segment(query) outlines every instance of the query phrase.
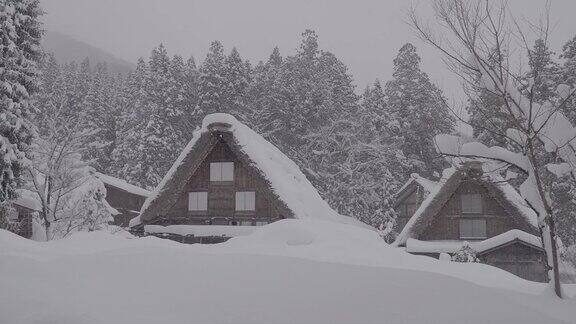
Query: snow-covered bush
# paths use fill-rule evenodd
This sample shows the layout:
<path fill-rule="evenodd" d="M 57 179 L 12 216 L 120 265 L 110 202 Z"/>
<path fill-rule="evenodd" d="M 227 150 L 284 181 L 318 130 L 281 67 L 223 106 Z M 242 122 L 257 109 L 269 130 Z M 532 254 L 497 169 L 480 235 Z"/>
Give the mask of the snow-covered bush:
<path fill-rule="evenodd" d="M 451 260 L 454 262 L 461 262 L 465 263 L 470 262 L 479 262 L 478 258 L 476 256 L 477 252 L 472 248 L 468 242 L 464 242 L 463 246 L 455 253 L 452 256 Z"/>

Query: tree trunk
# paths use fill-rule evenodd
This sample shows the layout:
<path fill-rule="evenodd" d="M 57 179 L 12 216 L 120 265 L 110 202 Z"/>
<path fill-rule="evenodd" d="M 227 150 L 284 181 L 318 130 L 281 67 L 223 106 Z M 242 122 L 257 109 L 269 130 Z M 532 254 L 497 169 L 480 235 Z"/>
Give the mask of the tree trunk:
<path fill-rule="evenodd" d="M 562 298 L 562 293 L 560 280 L 558 256 L 556 240 L 555 225 L 554 219 L 549 214 L 547 221 L 549 228 L 551 244 L 553 269 L 553 274 L 554 288 L 556 295 L 560 298 Z"/>

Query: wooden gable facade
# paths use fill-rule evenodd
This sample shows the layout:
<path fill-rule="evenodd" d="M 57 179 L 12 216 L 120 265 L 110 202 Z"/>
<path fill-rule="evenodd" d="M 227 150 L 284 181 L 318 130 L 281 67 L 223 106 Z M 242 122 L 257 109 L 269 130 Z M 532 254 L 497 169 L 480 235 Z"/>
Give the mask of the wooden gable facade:
<path fill-rule="evenodd" d="M 476 167 L 468 165 L 452 174 L 441 186 L 435 196 L 418 208 L 415 217 L 403 230 L 397 243 L 406 246 L 408 236 L 421 242 L 478 242 L 504 235 L 511 230 L 519 230 L 539 238 L 539 230 L 526 217 L 521 209 L 513 203 L 499 185 L 490 180 Z M 546 281 L 546 268 L 545 253 L 541 246 L 537 246 L 518 239 L 504 241 L 499 245 L 486 251 L 478 251 L 477 257 L 481 262 L 495 266 L 515 274 L 525 279 L 536 281 Z M 420 253 L 411 249 L 411 253 L 428 255 L 438 257 L 441 251 Z M 455 251 L 444 251 L 450 253 Z"/>
<path fill-rule="evenodd" d="M 291 216 L 273 194 L 267 181 L 251 166 L 248 158 L 235 149 L 231 133 L 213 132 L 209 134 L 217 140 L 198 166 L 185 183 L 174 204 L 164 212 L 154 224 L 169 225 L 179 224 L 198 225 L 262 225 Z M 214 174 L 223 170 L 216 170 L 225 166 L 230 177 L 226 178 L 219 177 Z M 197 202 L 204 199 L 207 203 Z"/>
<path fill-rule="evenodd" d="M 261 226 L 281 219 L 294 218 L 293 213 L 273 191 L 269 182 L 257 168 L 248 155 L 241 150 L 230 129 L 231 125 L 223 123 L 209 124 L 208 131 L 203 133 L 180 161 L 176 162 L 166 183 L 159 185 L 162 189 L 140 213 L 140 223 L 132 227 L 133 232 L 141 230 L 147 225 L 208 225 L 231 226 Z"/>

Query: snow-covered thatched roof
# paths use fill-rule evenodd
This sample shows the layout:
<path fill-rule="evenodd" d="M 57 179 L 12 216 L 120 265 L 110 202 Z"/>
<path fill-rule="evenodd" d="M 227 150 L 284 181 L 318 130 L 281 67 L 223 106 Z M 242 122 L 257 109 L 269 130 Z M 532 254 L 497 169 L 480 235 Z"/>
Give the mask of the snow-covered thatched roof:
<path fill-rule="evenodd" d="M 105 184 L 136 195 L 144 197 L 148 197 L 151 193 L 151 192 L 147 190 L 129 183 L 124 180 L 108 175 L 97 172 L 95 174 L 97 178 L 101 180 Z"/>
<path fill-rule="evenodd" d="M 409 238 L 415 238 L 427 228 L 433 219 L 447 202 L 463 181 L 469 179 L 471 168 L 471 164 L 456 167 L 452 167 L 445 169 L 442 176 L 437 185 L 431 191 L 407 223 L 404 228 L 395 241 L 395 245 L 404 246 Z M 490 173 L 483 173 L 481 176 L 474 179 L 489 191 L 491 195 L 510 215 L 521 223 L 533 228 L 537 229 L 537 214 L 525 201 L 515 189 L 507 182 L 498 175 Z"/>
<path fill-rule="evenodd" d="M 343 223 L 367 226 L 353 218 L 340 215 L 325 202 L 297 165 L 276 147 L 261 136 L 229 114 L 218 113 L 207 115 L 204 119 L 201 127 L 194 131 L 193 137 L 181 153 L 168 172 L 143 205 L 139 216 L 130 222 L 130 226 L 136 226 L 150 221 L 162 215 L 175 203 L 188 180 L 192 177 L 202 161 L 217 141 L 224 140 L 237 154 L 242 155 L 242 159 L 268 182 L 272 192 L 294 218 L 303 219 L 315 219 L 332 221 Z M 232 136 L 221 136 L 222 132 Z"/>

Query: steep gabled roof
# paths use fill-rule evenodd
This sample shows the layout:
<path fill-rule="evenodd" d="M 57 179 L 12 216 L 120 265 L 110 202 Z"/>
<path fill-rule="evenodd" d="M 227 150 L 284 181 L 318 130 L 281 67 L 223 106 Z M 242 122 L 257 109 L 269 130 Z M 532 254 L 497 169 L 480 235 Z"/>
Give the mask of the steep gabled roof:
<path fill-rule="evenodd" d="M 410 177 L 402 187 L 398 190 L 396 194 L 396 198 L 395 207 L 397 206 L 415 190 L 421 187 L 424 192 L 423 197 L 427 197 L 430 193 L 434 191 L 438 185 L 438 183 L 434 181 L 425 178 L 416 173 L 412 173 Z"/>
<path fill-rule="evenodd" d="M 194 131 L 193 137 L 162 180 L 145 202 L 141 209 L 140 216 L 130 221 L 130 226 L 136 226 L 150 221 L 164 214 L 174 205 L 186 184 L 215 145 L 220 141 L 224 140 L 238 157 L 250 168 L 259 174 L 267 181 L 272 192 L 278 199 L 285 209 L 295 218 L 303 219 L 310 218 L 364 226 L 368 226 L 352 218 L 340 215 L 330 207 L 321 197 L 296 164 L 271 143 L 232 116 L 227 114 L 218 113 L 205 116 L 201 128 Z"/>
<path fill-rule="evenodd" d="M 97 178 L 101 180 L 105 184 L 114 187 L 132 194 L 144 197 L 148 197 L 151 193 L 151 192 L 147 190 L 129 183 L 124 180 L 108 175 L 97 172 L 95 174 Z"/>
<path fill-rule="evenodd" d="M 469 178 L 469 174 L 472 169 L 468 166 L 463 166 L 458 168 L 452 167 L 445 170 L 437 186 L 425 199 L 407 223 L 402 231 L 398 236 L 394 244 L 400 246 L 405 245 L 408 238 L 415 238 L 425 230 L 458 188 L 463 181 Z M 476 179 L 480 184 L 486 188 L 503 208 L 513 217 L 521 222 L 523 222 L 536 229 L 538 225 L 536 212 L 532 209 L 512 186 L 496 174 L 484 174 Z"/>

